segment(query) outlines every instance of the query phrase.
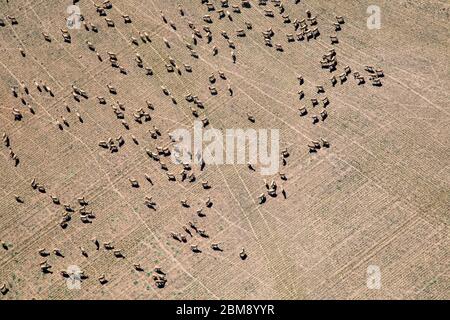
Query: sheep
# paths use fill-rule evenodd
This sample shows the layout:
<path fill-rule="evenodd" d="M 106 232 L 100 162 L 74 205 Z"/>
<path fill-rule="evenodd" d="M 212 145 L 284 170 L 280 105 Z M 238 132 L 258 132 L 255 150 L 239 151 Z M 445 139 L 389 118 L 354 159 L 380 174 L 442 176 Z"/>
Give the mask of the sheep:
<path fill-rule="evenodd" d="M 202 181 L 202 183 L 201 183 L 203 188 L 206 189 L 210 189 L 211 187 L 208 182 L 209 181 Z"/>
<path fill-rule="evenodd" d="M 384 73 L 382 69 L 376 69 L 375 72 L 378 78 L 379 77 L 384 77 Z"/>
<path fill-rule="evenodd" d="M 337 35 L 330 35 L 331 44 L 335 44 L 339 43 L 339 41 Z"/>
<path fill-rule="evenodd" d="M 8 147 L 6 148 L 10 147 L 10 140 L 8 136 L 4 133 L 3 132 L 2 138 L 3 144 L 4 142 L 5 147 Z"/>
<path fill-rule="evenodd" d="M 44 38 L 45 41 L 50 42 L 51 42 L 51 38 L 49 34 L 42 32 L 42 34 Z"/>
<path fill-rule="evenodd" d="M 380 86 L 382 85 L 381 80 L 380 78 L 373 78 L 372 81 L 372 85 L 375 86 Z"/>
<path fill-rule="evenodd" d="M 336 32 L 341 31 L 341 25 L 339 23 L 335 22 L 334 24 L 333 22 L 333 25 L 335 29 Z"/>
<path fill-rule="evenodd" d="M 171 173 L 166 173 L 169 181 L 176 181 L 176 180 L 175 176 Z"/>
<path fill-rule="evenodd" d="M 150 76 L 153 75 L 153 69 L 150 67 L 144 67 L 145 72 L 146 70 L 146 75 Z"/>
<path fill-rule="evenodd" d="M 263 204 L 266 200 L 266 198 L 264 194 L 265 193 L 263 193 L 259 195 L 258 200 L 259 200 L 259 204 Z"/>
<path fill-rule="evenodd" d="M 53 252 L 55 255 L 63 258 L 64 256 L 62 252 L 59 248 L 55 248 L 53 251 Z"/>
<path fill-rule="evenodd" d="M 12 113 L 14 116 L 14 120 L 16 121 L 20 121 L 22 120 L 23 116 L 19 110 L 15 108 L 14 107 Z"/>
<path fill-rule="evenodd" d="M 255 122 L 255 118 L 252 114 L 248 113 L 247 112 L 247 117 L 250 122 L 254 123 Z"/>
<path fill-rule="evenodd" d="M 135 179 L 129 178 L 129 180 L 131 184 L 132 187 L 134 188 L 138 188 L 139 186 L 139 184 L 137 180 Z"/>
<path fill-rule="evenodd" d="M 374 67 L 366 65 L 365 67 L 365 71 L 369 72 L 370 73 L 376 73 Z"/>
<path fill-rule="evenodd" d="M 208 86 L 209 92 L 210 90 L 211 95 L 217 95 L 218 91 L 217 90 L 214 86 Z"/>
<path fill-rule="evenodd" d="M 336 76 L 333 75 L 330 79 L 330 83 L 331 81 L 333 88 L 337 83 L 337 81 Z"/>
<path fill-rule="evenodd" d="M 360 76 L 355 79 L 358 81 L 358 85 L 364 84 L 365 82 L 365 81 L 364 77 Z"/>
<path fill-rule="evenodd" d="M 88 254 L 86 250 L 82 247 L 80 247 L 81 254 L 85 257 L 87 258 L 88 256 Z"/>
<path fill-rule="evenodd" d="M 325 139 L 321 137 L 320 139 L 322 143 L 322 146 L 328 148 L 329 148 L 330 145 L 328 141 Z"/>
<path fill-rule="evenodd" d="M 239 37 L 245 37 L 246 35 L 245 31 L 243 29 L 240 29 L 236 30 L 236 35 Z"/>
<path fill-rule="evenodd" d="M 339 24 L 344 24 L 345 22 L 343 17 L 341 16 L 336 16 L 336 19 Z"/>
<path fill-rule="evenodd" d="M 188 224 L 193 230 L 197 231 L 197 227 L 193 222 L 189 221 Z"/>
<path fill-rule="evenodd" d="M 114 249 L 114 245 L 111 244 L 111 242 L 106 242 L 104 243 L 103 244 L 104 248 L 107 250 L 112 250 Z"/>
<path fill-rule="evenodd" d="M 320 32 L 318 28 L 317 27 L 311 30 L 311 31 L 313 38 L 317 38 L 320 34 Z"/>
<path fill-rule="evenodd" d="M 274 17 L 274 14 L 272 10 L 270 10 L 264 9 L 264 15 L 268 17 Z"/>
<path fill-rule="evenodd" d="M 103 275 L 105 274 L 101 275 L 98 279 L 101 285 L 106 285 L 104 284 L 108 283 L 108 280 L 107 280 L 105 275 Z"/>
<path fill-rule="evenodd" d="M 105 20 L 107 24 L 108 27 L 114 27 L 115 25 L 114 21 L 113 20 L 109 18 L 105 18 Z"/>
<path fill-rule="evenodd" d="M 312 140 L 311 142 L 314 147 L 314 148 L 319 149 L 321 148 L 320 142 L 315 140 Z"/>
<path fill-rule="evenodd" d="M 43 257 L 46 257 L 50 255 L 50 253 L 44 248 L 40 248 L 38 251 L 39 255 Z"/>
<path fill-rule="evenodd" d="M 316 25 L 317 23 L 317 18 L 315 15 L 314 17 L 312 16 L 310 17 L 307 18 L 307 19 L 310 23 L 312 25 Z"/>
<path fill-rule="evenodd" d="M 16 86 L 12 86 L 11 88 L 11 92 L 14 97 L 17 98 L 18 96 L 18 87 Z"/>
<path fill-rule="evenodd" d="M 146 196 L 145 199 L 144 204 L 149 208 L 157 210 L 155 208 L 156 204 L 157 203 L 153 201 L 151 197 Z"/>
<path fill-rule="evenodd" d="M 320 121 L 319 120 L 319 119 L 317 115 L 314 115 L 310 118 L 312 118 L 312 123 L 315 124 Z"/>
<path fill-rule="evenodd" d="M 317 88 L 317 92 L 318 94 L 322 93 L 326 92 L 325 91 L 322 85 L 317 85 L 316 88 Z"/>
<path fill-rule="evenodd" d="M 281 151 L 281 154 L 283 158 L 285 158 L 289 157 L 289 153 L 287 148 L 285 148 L 285 149 Z"/>
<path fill-rule="evenodd" d="M 115 87 L 111 85 L 108 84 L 107 87 L 110 93 L 113 94 L 117 94 L 117 91 Z"/>
<path fill-rule="evenodd" d="M 206 215 L 203 211 L 203 209 L 202 208 L 198 208 L 196 212 L 199 217 L 205 217 Z"/>
<path fill-rule="evenodd" d="M 40 264 L 40 268 L 43 273 L 53 273 L 49 270 L 53 267 L 51 265 L 46 262 L 48 261 L 45 261 Z"/>
<path fill-rule="evenodd" d="M 326 110 L 322 110 L 320 113 L 322 120 L 323 121 L 327 118 L 328 114 L 327 116 L 327 112 Z"/>
<path fill-rule="evenodd" d="M 170 95 L 170 92 L 165 86 L 161 86 L 161 88 L 163 92 L 166 96 Z"/>
<path fill-rule="evenodd" d="M 209 15 L 204 15 L 202 18 L 204 22 L 211 23 L 213 22 L 211 16 Z"/>
<path fill-rule="evenodd" d="M 122 250 L 114 250 L 113 253 L 116 258 L 125 258 L 125 257 L 121 251 Z"/>
<path fill-rule="evenodd" d="M 68 31 L 66 30 L 61 29 L 62 34 L 64 41 L 65 42 L 66 42 L 70 43 L 71 41 L 71 37 Z"/>
<path fill-rule="evenodd" d="M 239 254 L 240 258 L 243 260 L 245 260 L 247 258 L 247 254 L 244 248 L 242 248 Z"/>
<path fill-rule="evenodd" d="M 97 33 L 98 32 L 98 28 L 92 23 L 90 23 L 90 27 L 92 31 Z"/>
<path fill-rule="evenodd" d="M 230 96 L 233 96 L 233 90 L 229 82 L 227 85 L 227 89 L 229 93 Z"/>
<path fill-rule="evenodd" d="M 163 41 L 167 48 L 171 48 L 171 46 L 169 42 L 166 38 L 163 37 Z"/>
<path fill-rule="evenodd" d="M 298 109 L 300 113 L 300 116 L 303 116 L 307 114 L 307 110 L 306 107 L 303 107 Z"/>
<path fill-rule="evenodd" d="M 9 291 L 9 289 L 6 283 L 2 284 L 0 287 L 0 292 L 3 294 L 1 295 L 6 295 Z"/>
<path fill-rule="evenodd" d="M 147 42 L 151 42 L 151 38 L 147 31 L 144 31 L 143 34 L 144 37 Z M 142 37 L 141 38 L 142 40 Z"/>
<path fill-rule="evenodd" d="M 351 74 L 351 70 L 350 66 L 345 66 L 344 69 L 344 71 L 346 74 L 347 75 Z"/>
<path fill-rule="evenodd" d="M 169 73 L 174 72 L 174 69 L 172 65 L 168 64 L 165 65 L 166 69 Z"/>
<path fill-rule="evenodd" d="M 347 79 L 347 74 L 344 72 L 345 73 L 339 74 L 340 82 L 342 85 Z"/>
<path fill-rule="evenodd" d="M 84 197 L 81 197 L 77 199 L 78 203 L 82 206 L 87 206 L 88 204 L 88 203 L 85 199 Z"/>
<path fill-rule="evenodd" d="M 291 21 L 291 20 L 288 14 L 284 15 L 282 15 L 283 21 L 283 23 L 290 23 Z"/>

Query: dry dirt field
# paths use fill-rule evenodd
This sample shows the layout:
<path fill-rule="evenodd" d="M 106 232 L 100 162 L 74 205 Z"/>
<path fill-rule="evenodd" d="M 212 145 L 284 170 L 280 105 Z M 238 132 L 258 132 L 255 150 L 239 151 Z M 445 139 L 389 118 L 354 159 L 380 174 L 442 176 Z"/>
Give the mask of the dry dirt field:
<path fill-rule="evenodd" d="M 82 0 L 76 3 L 84 20 L 79 29 L 66 27 L 68 0 L 0 0 L 0 134 L 4 134 L 0 148 L 0 299 L 450 299 L 450 45 L 449 2 L 442 0 L 299 0 L 280 0 L 285 12 L 274 0 L 264 5 L 252 0 L 248 9 L 238 0 L 229 0 L 229 6 L 223 9 L 220 1 L 183 0 L 111 0 L 112 8 L 98 1 Z M 183 167 L 161 154 L 158 161 L 147 154 L 174 145 L 168 134 L 178 128 L 192 129 L 194 121 L 208 118 L 207 128 L 280 129 L 280 152 L 286 148 L 289 154 L 280 155 L 280 173 L 265 177 L 244 164 L 206 165 L 203 171 L 197 164 L 185 172 L 196 179 L 181 179 Z M 85 273 L 79 289 L 68 286 L 66 270 L 72 271 L 75 265 Z M 381 29 L 368 29 L 369 5 L 380 7 Z M 322 137 L 331 145 L 310 150 L 308 145 Z M 263 179 L 276 184 L 276 198 L 269 195 Z M 310 36 L 316 27 L 319 34 L 300 41 L 302 31 Z M 350 69 L 345 82 L 339 81 L 347 65 Z M 323 60 L 337 69 L 331 71 L 321 66 Z M 194 103 L 186 100 L 188 93 L 198 97 Z M 330 36 L 337 34 L 338 43 L 332 44 Z M 266 201 L 260 205 L 259 195 L 265 193 Z M 209 85 L 217 88 L 216 96 L 210 93 Z M 240 249 L 245 248 L 247 258 L 242 260 Z M 308 115 L 300 116 L 300 108 L 306 108 Z M 197 245 L 201 252 L 193 252 L 190 245 Z M 176 181 L 170 181 L 166 173 L 173 173 Z M 324 108 L 322 99 L 326 97 L 330 103 Z M 338 23 L 336 16 L 342 16 L 345 23 Z M 167 71 L 172 59 L 174 72 Z M 318 99 L 319 104 L 313 107 L 311 99 Z M 222 251 L 210 247 L 217 242 Z M 240 28 L 246 36 L 237 36 Z M 287 33 L 295 37 L 289 43 Z M 201 186 L 207 180 L 211 188 Z M 163 273 L 153 270 L 157 264 Z M 209 196 L 212 206 L 205 205 Z M 203 217 L 196 212 L 202 207 Z M 210 14 L 211 22 L 203 21 Z"/>

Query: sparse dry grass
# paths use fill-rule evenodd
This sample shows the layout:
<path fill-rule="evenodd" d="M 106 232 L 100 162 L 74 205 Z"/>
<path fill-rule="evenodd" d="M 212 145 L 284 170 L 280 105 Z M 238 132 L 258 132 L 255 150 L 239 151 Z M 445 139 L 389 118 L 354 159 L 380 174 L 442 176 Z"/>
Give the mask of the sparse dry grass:
<path fill-rule="evenodd" d="M 0 248 L 0 285 L 8 283 L 10 291 L 0 299 L 331 299 L 450 299 L 449 260 L 450 165 L 449 120 L 449 6 L 441 1 L 374 1 L 382 8 L 382 29 L 373 31 L 366 28 L 366 9 L 373 1 L 303 1 L 295 6 L 292 1 L 282 1 L 291 19 L 304 17 L 307 9 L 317 16 L 320 35 L 316 40 L 287 43 L 286 33 L 294 33 L 292 24 L 285 24 L 271 2 L 266 7 L 275 11 L 275 18 L 267 18 L 255 1 L 240 14 L 232 12 L 233 22 L 211 13 L 213 41 L 208 45 L 202 27 L 207 8 L 198 1 L 114 1 L 108 15 L 117 25 L 109 29 L 91 1 L 80 1 L 81 14 L 100 31 L 70 30 L 72 42 L 64 44 L 60 29 L 65 27 L 65 9 L 72 1 L 17 1 L 0 3 L 0 17 L 7 22 L 0 30 L 0 131 L 6 133 L 21 163 L 15 167 L 5 146 L 0 146 L 0 239 L 10 246 L 8 251 Z M 170 182 L 158 163 L 149 158 L 144 149 L 170 145 L 168 133 L 177 128 L 191 128 L 194 118 L 184 97 L 189 93 L 199 96 L 206 108 L 198 110 L 200 119 L 207 116 L 213 128 L 280 128 L 281 148 L 288 147 L 290 154 L 285 167 L 280 167 L 289 179 L 282 182 L 277 175 L 266 178 L 242 165 L 207 166 L 204 172 L 195 167 L 197 182 Z M 358 86 L 352 75 L 344 85 L 330 86 L 330 72 L 320 68 L 320 59 L 330 48 L 336 47 L 339 75 L 346 64 L 366 77 L 366 85 Z M 52 203 L 49 195 L 55 195 L 78 209 L 77 198 L 84 196 L 96 217 L 91 224 L 83 224 L 76 211 L 65 230 L 59 226 L 64 207 Z M 327 119 L 313 126 L 309 118 L 323 107 L 312 108 L 308 99 L 317 96 L 315 85 L 323 85 L 330 102 Z M 89 276 L 80 290 L 69 290 L 59 271 L 76 264 Z M 170 238 L 170 231 L 183 232 L 182 226 L 193 220 L 211 236 L 207 239 L 194 235 L 185 245 Z M 257 196 L 265 191 L 263 177 L 283 185 L 289 196 L 272 198 L 258 206 Z M 63 250 L 65 258 L 47 257 L 54 273 L 45 275 L 40 272 L 38 248 L 57 249 Z M 381 266 L 382 290 L 369 290 L 366 286 L 366 268 L 372 264 Z M 37 110 L 33 116 L 9 90 L 22 80 L 31 91 L 24 99 Z M 187 22 L 191 20 L 204 35 L 195 48 L 200 58 L 192 58 L 184 43 L 193 41 Z M 384 68 L 383 87 L 371 86 L 364 65 Z M 109 250 L 96 250 L 91 238 L 112 242 L 127 258 L 118 260 Z M 126 144 L 113 154 L 98 146 L 99 141 L 123 136 Z M 151 277 L 153 266 L 160 265 L 167 274 L 167 286 L 159 290 Z M 346 22 L 338 34 L 340 43 L 334 46 L 329 43 L 336 15 L 344 15 Z M 307 143 L 325 136 L 332 146 L 309 155 Z M 265 46 L 262 32 L 271 26 L 274 31 L 273 43 L 282 43 L 284 52 Z M 110 106 L 121 101 L 130 130 L 124 128 Z M 119 63 L 129 71 L 126 76 L 110 66 L 106 51 L 116 52 Z M 237 62 L 233 64 L 227 42 L 219 33 L 224 29 L 236 45 Z M 153 120 L 139 124 L 132 119 L 139 107 L 150 113 Z M 90 97 L 77 102 L 72 98 L 72 83 L 86 91 Z M 55 97 L 38 92 L 32 81 L 41 80 L 51 87 Z M 166 72 L 169 55 L 181 66 L 182 75 Z M 155 73 L 149 78 L 134 60 L 136 52 Z M 216 73 L 218 95 L 212 96 L 208 89 L 210 73 Z M 203 209 L 207 217 L 199 218 L 196 213 L 210 195 L 214 207 Z M 44 194 L 30 188 L 32 177 L 47 188 Z M 146 195 L 158 203 L 156 212 L 143 204 Z M 54 122 L 63 116 L 70 126 L 61 131 Z M 176 24 L 176 32 L 161 20 L 159 11 Z M 148 132 L 155 124 L 163 135 L 153 140 Z M 22 110 L 23 121 L 13 121 L 12 108 Z M 138 31 L 147 31 L 153 41 L 143 44 Z M 160 88 L 166 86 L 178 102 L 175 106 Z M 178 175 L 182 168 L 165 159 L 170 171 Z M 221 242 L 223 253 L 210 249 L 211 242 Z M 188 246 L 196 242 L 203 252 L 195 255 Z M 87 47 L 86 40 L 93 43 L 103 62 Z M 105 273 L 110 283 L 102 286 L 96 278 Z M 140 188 L 130 188 L 129 177 L 139 180 Z M 300 118 L 298 109 L 306 105 L 310 114 Z M 11 27 L 5 16 L 15 16 L 19 23 Z M 204 191 L 200 183 L 207 179 L 213 188 Z M 133 22 L 125 25 L 120 14 L 128 14 Z M 243 261 L 238 256 L 243 246 L 249 257 Z M 178 15 L 177 3 L 184 5 L 185 17 Z M 117 88 L 117 96 L 108 93 L 108 83 Z M 236 37 L 236 29 L 245 29 L 247 37 Z M 187 198 L 192 207 L 182 208 L 179 201 Z M 100 105 L 95 96 L 105 96 L 107 105 Z M 192 65 L 193 73 L 184 72 L 183 63 Z M 306 98 L 299 102 L 297 91 L 303 89 Z M 140 263 L 145 272 L 135 271 L 132 264 Z M 47 43 L 40 32 L 47 32 L 53 40 Z M 90 253 L 88 258 L 81 256 L 80 245 Z M 227 80 L 218 79 L 217 70 L 225 72 Z M 300 73 L 306 81 L 300 88 L 297 77 Z M 155 110 L 147 110 L 146 99 L 154 104 Z M 14 200 L 15 193 L 24 199 L 23 205 Z M 227 91 L 227 83 L 235 90 L 231 98 Z M 131 36 L 138 38 L 139 46 L 130 43 Z M 248 121 L 247 112 L 256 118 L 255 124 Z M 19 47 L 25 48 L 26 57 L 20 56 Z M 153 187 L 145 178 L 145 173 L 152 177 Z M 245 22 L 252 22 L 253 28 L 247 31 Z M 132 143 L 131 134 L 139 140 L 139 145 Z M 218 47 L 218 55 L 212 56 L 213 46 Z M 170 49 L 162 42 L 164 37 L 171 45 Z M 217 8 L 221 2 L 212 0 Z"/>

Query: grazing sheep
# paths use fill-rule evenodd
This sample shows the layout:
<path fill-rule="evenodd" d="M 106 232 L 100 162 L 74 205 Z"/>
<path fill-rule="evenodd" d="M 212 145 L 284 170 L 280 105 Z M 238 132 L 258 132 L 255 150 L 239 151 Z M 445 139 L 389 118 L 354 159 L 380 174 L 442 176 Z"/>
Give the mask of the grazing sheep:
<path fill-rule="evenodd" d="M 247 254 L 244 248 L 242 248 L 239 254 L 240 258 L 243 260 L 245 260 L 247 258 Z"/>
<path fill-rule="evenodd" d="M 6 295 L 9 291 L 9 289 L 6 283 L 2 284 L 0 287 L 0 291 L 2 295 Z"/>
<path fill-rule="evenodd" d="M 339 43 L 339 41 L 337 35 L 330 35 L 331 44 L 335 44 Z"/>

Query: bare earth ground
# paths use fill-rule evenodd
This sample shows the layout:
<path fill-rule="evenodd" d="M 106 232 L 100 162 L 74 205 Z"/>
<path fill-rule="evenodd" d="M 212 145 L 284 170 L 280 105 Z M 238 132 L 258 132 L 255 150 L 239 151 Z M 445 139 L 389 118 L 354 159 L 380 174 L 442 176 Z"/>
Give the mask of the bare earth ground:
<path fill-rule="evenodd" d="M 450 127 L 449 4 L 445 1 L 365 1 L 323 0 L 281 1 L 292 20 L 305 18 L 307 9 L 317 16 L 320 37 L 309 41 L 287 43 L 286 33 L 295 33 L 292 23 L 286 24 L 271 1 L 264 7 L 251 0 L 252 7 L 235 14 L 230 6 L 232 21 L 208 10 L 200 1 L 116 0 L 106 14 L 116 25 L 110 28 L 95 10 L 94 1 L 78 2 L 85 21 L 94 23 L 100 31 L 70 30 L 71 43 L 64 43 L 60 28 L 65 28 L 66 8 L 72 1 L 0 1 L 0 18 L 6 22 L 0 29 L 0 132 L 9 135 L 11 146 L 0 145 L 0 239 L 8 249 L 0 247 L 0 286 L 5 283 L 9 289 L 0 299 L 426 299 L 450 299 Z M 181 166 L 163 159 L 178 181 L 168 181 L 165 171 L 144 150 L 169 145 L 168 133 L 177 128 L 192 128 L 194 117 L 184 96 L 190 92 L 204 102 L 205 109 L 198 108 L 199 118 L 207 117 L 213 128 L 280 128 L 281 149 L 287 147 L 290 155 L 281 169 L 288 181 L 281 181 L 279 175 L 264 177 L 242 165 L 207 165 L 203 172 L 195 165 L 196 182 L 180 181 Z M 366 84 L 358 86 L 352 74 L 344 84 L 331 87 L 329 71 L 320 68 L 320 59 L 334 46 L 338 61 L 336 76 L 347 66 L 365 76 Z M 311 107 L 310 99 L 316 96 L 315 85 L 323 84 L 329 101 L 327 120 L 312 125 L 310 115 L 317 114 L 323 107 Z M 77 264 L 89 278 L 83 281 L 80 290 L 69 289 L 59 271 Z M 259 206 L 257 197 L 266 190 L 262 178 L 282 184 L 287 193 L 287 200 L 280 195 Z M 188 221 L 194 221 L 210 235 L 205 239 L 194 233 L 184 244 L 171 238 L 170 231 L 183 233 Z M 369 30 L 366 25 L 368 5 L 381 7 L 381 30 Z M 77 198 L 84 196 L 96 217 L 90 224 L 81 223 Z M 381 288 L 377 290 L 367 288 L 367 267 L 377 265 L 381 272 Z M 52 202 L 51 194 L 75 208 L 67 228 L 59 226 L 65 208 Z M 384 70 L 381 87 L 372 86 L 364 66 L 369 64 Z M 125 143 L 116 154 L 98 146 L 99 141 L 124 136 Z M 185 42 L 192 43 L 189 20 L 203 33 L 194 49 L 200 58 L 191 57 Z M 283 53 L 264 45 L 262 32 L 271 26 L 275 34 L 272 42 L 283 44 Z M 95 236 L 102 244 L 109 241 L 126 256 L 122 260 L 103 248 L 97 251 L 92 240 Z M 164 288 L 157 288 L 152 273 L 154 265 L 160 265 L 168 278 Z M 331 145 L 311 155 L 306 144 L 325 136 Z M 340 44 L 330 45 L 336 15 L 346 18 L 338 35 Z M 126 75 L 111 67 L 106 51 L 115 52 L 121 65 L 129 71 Z M 125 105 L 126 130 L 112 110 L 117 100 Z M 132 117 L 139 107 L 150 113 L 153 120 L 139 124 Z M 236 46 L 236 64 L 232 61 L 227 42 L 220 34 L 225 29 Z M 90 97 L 76 102 L 72 96 L 72 84 L 86 91 Z M 135 53 L 155 72 L 150 78 L 136 64 Z M 165 71 L 170 55 L 180 67 L 181 75 Z M 209 74 L 216 73 L 218 96 L 209 94 Z M 38 91 L 33 80 L 45 82 L 55 95 Z M 175 31 L 161 20 L 160 9 L 177 26 Z M 44 194 L 30 187 L 32 177 L 47 190 Z M 144 196 L 152 196 L 157 210 L 145 207 Z M 202 25 L 210 26 L 213 39 L 208 45 Z M 43 274 L 39 264 L 46 259 L 53 273 Z M 163 135 L 153 140 L 148 132 L 156 125 Z M 153 41 L 142 43 L 138 31 L 147 31 Z M 161 92 L 162 84 L 169 89 L 177 104 Z M 13 107 L 20 110 L 24 119 L 14 122 Z M 86 40 L 93 43 L 103 62 L 87 47 Z M 220 242 L 224 252 L 211 250 L 212 242 Z M 56 124 L 63 116 L 69 125 L 60 130 Z M 310 113 L 300 118 L 298 109 L 305 105 Z M 15 167 L 9 148 L 19 157 L 20 163 Z M 19 86 L 19 98 L 11 95 L 11 86 Z M 203 252 L 194 254 L 189 245 L 196 243 Z M 264 17 L 264 9 L 274 10 L 275 18 Z M 61 248 L 65 258 L 54 256 L 52 249 Z M 33 115 L 21 101 L 21 96 L 36 111 Z M 238 255 L 243 246 L 249 257 L 244 261 Z M 141 187 L 131 188 L 129 178 L 137 179 Z M 116 86 L 117 96 L 109 93 L 106 84 Z M 52 253 L 46 258 L 39 256 L 40 247 Z M 200 183 L 207 179 L 212 188 L 205 191 Z M 201 19 L 206 13 L 213 17 L 210 25 Z M 203 206 L 206 217 L 197 217 L 196 210 Z M 102 286 L 97 278 L 104 274 L 109 282 Z M 187 199 L 192 207 L 184 209 L 179 201 Z M 121 14 L 128 14 L 133 22 L 125 24 Z M 14 16 L 19 23 L 12 26 L 6 16 Z M 235 31 L 243 28 L 247 37 L 237 37 Z M 96 96 L 105 96 L 107 105 L 99 104 Z M 212 208 L 204 208 L 208 195 L 213 202 Z M 192 65 L 193 73 L 185 72 L 183 63 Z M 185 10 L 184 18 L 177 12 L 179 2 Z M 29 87 L 29 94 L 22 92 L 21 80 Z M 306 97 L 300 102 L 296 91 L 303 90 Z M 154 104 L 155 110 L 147 110 L 146 99 Z M 225 72 L 227 80 L 219 79 L 217 70 Z M 306 82 L 300 86 L 296 77 L 302 74 Z M 256 118 L 255 124 L 247 120 L 247 112 Z M 130 44 L 131 35 L 138 39 L 139 45 Z M 227 93 L 227 83 L 233 87 L 233 97 Z M 135 271 L 134 263 L 140 263 L 144 271 Z M 153 186 L 145 180 L 145 173 L 152 177 Z M 218 55 L 212 56 L 212 46 L 218 46 Z M 252 30 L 246 30 L 245 21 L 253 23 Z M 51 42 L 45 41 L 42 31 L 51 36 Z M 218 11 L 221 1 L 211 0 Z M 139 146 L 132 142 L 131 134 L 139 140 Z M 81 254 L 80 246 L 88 252 L 88 258 Z M 17 202 L 14 195 L 19 195 L 25 202 Z M 172 47 L 164 45 L 163 36 Z"/>

